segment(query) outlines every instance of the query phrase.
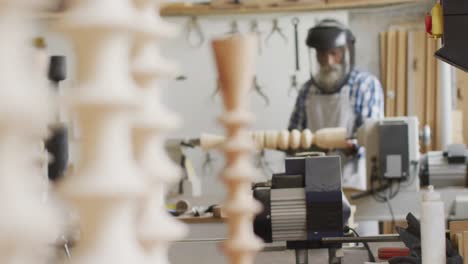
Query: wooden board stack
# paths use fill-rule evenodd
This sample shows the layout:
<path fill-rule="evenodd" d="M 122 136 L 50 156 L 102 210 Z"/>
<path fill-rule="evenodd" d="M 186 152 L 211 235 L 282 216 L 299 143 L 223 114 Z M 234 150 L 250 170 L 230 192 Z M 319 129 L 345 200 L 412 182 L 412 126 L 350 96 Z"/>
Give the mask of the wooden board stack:
<path fill-rule="evenodd" d="M 432 137 L 429 146 L 422 146 L 424 152 L 441 148 L 439 138 L 440 125 L 438 121 L 440 118 L 437 111 L 440 107 L 440 103 L 437 99 L 437 95 L 440 90 L 438 86 L 439 82 L 438 61 L 433 55 L 440 45 L 439 41 L 429 37 L 422 27 L 425 24 L 421 21 L 416 23 L 409 23 L 390 26 L 390 31 L 380 33 L 380 78 L 382 82 L 385 94 L 385 116 L 389 117 L 406 115 L 418 117 L 420 125 L 419 129 L 422 131 L 424 126 L 428 125 L 431 129 Z"/>
<path fill-rule="evenodd" d="M 60 191 L 63 195 L 80 214 L 80 235 L 79 242 L 73 252 L 71 264 L 100 264 L 104 263 L 123 264 L 133 263 L 137 264 L 148 263 L 148 259 L 137 238 L 136 231 L 136 222 L 138 209 L 147 191 L 145 186 L 143 170 L 138 166 L 133 154 L 132 127 L 137 107 L 140 103 L 138 89 L 130 74 L 130 57 L 136 34 L 141 34 L 140 13 L 133 0 L 82 0 L 71 2 L 69 9 L 58 22 L 59 28 L 69 37 L 75 48 L 77 63 L 76 84 L 66 97 L 70 112 L 77 121 L 80 134 L 80 150 L 72 174 L 66 176 L 60 186 Z"/>
<path fill-rule="evenodd" d="M 262 248 L 262 241 L 253 233 L 253 221 L 255 214 L 261 210 L 261 206 L 253 198 L 251 192 L 251 183 L 256 177 L 258 173 L 253 167 L 250 154 L 253 149 L 253 142 L 244 130 L 246 126 L 252 122 L 252 116 L 247 110 L 247 95 L 254 75 L 255 61 L 257 49 L 256 43 L 257 39 L 255 35 L 236 35 L 221 39 L 214 40 L 212 44 L 217 65 L 224 105 L 225 113 L 220 120 L 226 130 L 226 141 L 223 147 L 226 164 L 221 176 L 228 190 L 228 197 L 224 208 L 228 219 L 228 239 L 224 244 L 224 249 L 231 264 L 252 264 L 256 253 Z"/>
<path fill-rule="evenodd" d="M 166 60 L 159 54 L 158 43 L 161 39 L 175 36 L 176 30 L 173 26 L 163 21 L 157 14 L 159 0 L 142 0 L 137 3 L 137 8 L 139 12 L 139 22 L 141 31 L 135 42 L 133 66 L 132 70 L 134 78 L 138 84 L 141 97 L 141 101 L 134 126 L 135 156 L 145 174 L 145 179 L 150 189 L 143 203 L 142 217 L 139 221 L 139 237 L 149 256 L 150 263 L 165 264 L 169 263 L 168 256 L 168 249 L 169 243 L 182 238 L 187 231 L 185 226 L 180 223 L 167 213 L 165 202 L 168 187 L 178 181 L 181 171 L 177 165 L 172 162 L 165 150 L 165 136 L 167 132 L 176 128 L 180 122 L 178 118 L 163 106 L 159 101 L 157 80 L 162 77 L 173 77 L 177 74 L 174 64 Z"/>
<path fill-rule="evenodd" d="M 0 3 L 0 124 L 1 128 L 0 139 L 0 242 L 0 264 L 23 264 L 34 263 L 43 264 L 50 263 L 56 241 L 61 230 L 58 212 L 50 203 L 45 203 L 41 196 L 45 190 L 43 184 L 44 175 L 37 163 L 43 153 L 41 143 L 47 135 L 47 126 L 52 120 L 52 98 L 45 75 L 38 71 L 33 61 L 35 54 L 32 43 L 34 26 L 32 18 L 34 13 L 44 6 L 44 1 L 22 0 L 7 0 Z"/>

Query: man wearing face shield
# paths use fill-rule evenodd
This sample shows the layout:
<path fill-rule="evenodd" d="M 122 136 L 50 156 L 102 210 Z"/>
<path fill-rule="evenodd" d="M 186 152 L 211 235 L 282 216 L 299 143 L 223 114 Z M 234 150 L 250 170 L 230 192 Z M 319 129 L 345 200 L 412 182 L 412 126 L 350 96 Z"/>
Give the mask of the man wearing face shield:
<path fill-rule="evenodd" d="M 370 118 L 383 118 L 383 92 L 379 80 L 371 74 L 357 70 L 354 66 L 354 48 L 355 38 L 351 31 L 338 21 L 331 19 L 325 19 L 316 26 L 310 29 L 305 43 L 309 48 L 310 53 L 314 52 L 319 66 L 311 73 L 311 77 L 303 86 L 299 92 L 294 110 L 291 116 L 288 129 L 295 129 L 302 130 L 308 128 L 313 132 L 322 128 L 335 127 L 346 127 L 349 138 L 353 138 L 365 119 Z M 365 188 L 366 181 L 363 149 L 354 152 L 340 151 L 343 163 L 343 187 L 361 190 Z"/>

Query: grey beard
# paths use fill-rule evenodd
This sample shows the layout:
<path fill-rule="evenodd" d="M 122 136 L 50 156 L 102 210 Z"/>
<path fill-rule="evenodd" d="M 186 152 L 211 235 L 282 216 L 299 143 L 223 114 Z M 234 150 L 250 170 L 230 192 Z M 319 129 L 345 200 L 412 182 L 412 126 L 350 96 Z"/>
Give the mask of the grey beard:
<path fill-rule="evenodd" d="M 326 92 L 334 92 L 340 88 L 341 87 L 338 87 L 344 79 L 345 77 L 345 70 L 343 65 L 338 64 L 338 65 L 329 66 L 325 67 L 320 67 L 319 71 L 315 77 L 315 79 L 317 83 L 322 90 Z"/>

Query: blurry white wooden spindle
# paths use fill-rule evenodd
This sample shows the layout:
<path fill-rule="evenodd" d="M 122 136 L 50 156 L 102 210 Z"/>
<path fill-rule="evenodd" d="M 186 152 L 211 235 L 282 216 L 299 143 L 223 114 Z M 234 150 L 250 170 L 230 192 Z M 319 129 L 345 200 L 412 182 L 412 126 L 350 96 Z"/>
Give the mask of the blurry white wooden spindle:
<path fill-rule="evenodd" d="M 158 46 L 160 40 L 174 36 L 176 32 L 174 26 L 163 21 L 159 16 L 158 11 L 159 1 L 151 0 L 139 0 L 136 6 L 139 11 L 140 32 L 135 41 L 132 73 L 139 86 L 141 102 L 139 107 L 134 126 L 135 155 L 145 174 L 145 179 L 150 189 L 143 203 L 138 236 L 149 256 L 151 263 L 168 264 L 168 250 L 170 243 L 183 237 L 187 231 L 186 227 L 169 215 L 165 206 L 167 190 L 170 186 L 178 181 L 181 173 L 180 169 L 169 157 L 165 150 L 165 141 L 166 133 L 178 127 L 180 122 L 178 117 L 172 113 L 160 102 L 158 80 L 165 77 L 174 77 L 176 73 L 175 65 L 161 56 Z"/>
<path fill-rule="evenodd" d="M 66 11 L 58 26 L 70 39 L 75 48 L 77 61 L 76 84 L 67 96 L 67 102 L 71 112 L 77 119 L 80 135 L 80 151 L 73 174 L 66 176 L 60 187 L 61 193 L 79 212 L 80 220 L 80 239 L 72 255 L 71 264 L 100 264 L 104 263 L 123 264 L 133 263 L 138 264 L 148 263 L 148 259 L 143 251 L 135 234 L 138 207 L 147 191 L 143 179 L 143 175 L 133 155 L 132 128 L 134 115 L 139 103 L 139 95 L 136 84 L 130 74 L 130 57 L 134 36 L 138 33 L 137 12 L 132 0 L 82 0 L 71 2 L 70 10 Z"/>

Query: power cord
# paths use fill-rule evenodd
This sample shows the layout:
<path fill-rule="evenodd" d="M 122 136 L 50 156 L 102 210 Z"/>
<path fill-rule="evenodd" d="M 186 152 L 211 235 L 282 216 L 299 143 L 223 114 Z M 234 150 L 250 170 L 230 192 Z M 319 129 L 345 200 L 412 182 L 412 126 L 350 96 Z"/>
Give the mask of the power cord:
<path fill-rule="evenodd" d="M 401 185 L 401 180 L 397 179 L 386 179 L 378 176 L 377 161 L 375 157 L 371 160 L 372 164 L 370 178 L 370 183 L 369 190 L 356 194 L 352 195 L 351 198 L 353 200 L 360 199 L 368 196 L 372 196 L 377 202 L 384 203 L 396 197 L 400 190 Z M 410 181 L 414 183 L 414 175 Z M 396 189 L 393 188 L 396 186 Z"/>
<path fill-rule="evenodd" d="M 391 217 L 391 223 L 394 228 L 396 223 L 394 212 L 390 201 L 397 196 L 400 190 L 401 186 L 401 180 L 397 179 L 386 179 L 382 177 L 379 177 L 378 173 L 377 158 L 373 157 L 371 161 L 370 187 L 369 190 L 358 194 L 351 197 L 353 200 L 362 198 L 368 196 L 372 196 L 375 201 L 386 204 L 389 210 Z M 407 185 L 403 185 L 404 187 L 412 184 L 417 176 L 414 172 L 412 178 L 408 180 L 411 182 Z M 412 162 L 412 168 L 417 169 L 418 162 Z"/>
<path fill-rule="evenodd" d="M 367 242 L 363 242 L 363 244 L 366 249 L 368 253 L 368 257 L 370 262 L 376 262 L 376 260 Z M 344 229 L 345 233 L 349 233 L 350 230 L 354 235 L 356 237 L 360 237 L 356 230 L 346 225 Z"/>
<path fill-rule="evenodd" d="M 386 204 L 389 210 L 389 212 L 391 216 L 391 220 L 392 226 L 395 226 L 395 217 L 394 213 L 393 208 L 390 202 L 399 192 L 400 188 L 400 183 L 398 180 L 397 183 L 390 182 L 388 188 L 380 192 L 374 192 L 373 191 L 372 196 L 377 202 L 384 203 Z M 394 186 L 396 186 L 396 190 L 394 190 Z"/>
<path fill-rule="evenodd" d="M 394 213 L 393 210 L 392 206 L 391 205 L 390 200 L 388 197 L 386 200 L 386 206 L 387 204 L 391 217 L 391 221 L 393 229 L 396 226 Z"/>

